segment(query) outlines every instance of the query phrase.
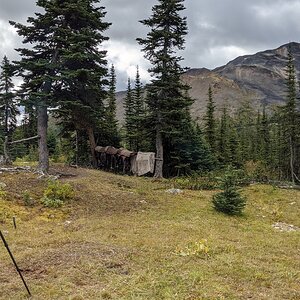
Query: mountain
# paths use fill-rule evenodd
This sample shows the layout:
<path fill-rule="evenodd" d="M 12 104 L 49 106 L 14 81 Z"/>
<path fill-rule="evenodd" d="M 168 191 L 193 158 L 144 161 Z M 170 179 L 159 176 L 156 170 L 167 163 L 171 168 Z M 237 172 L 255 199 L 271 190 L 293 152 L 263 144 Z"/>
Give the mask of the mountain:
<path fill-rule="evenodd" d="M 214 98 L 218 112 L 220 113 L 222 107 L 226 106 L 231 113 L 235 111 L 243 102 L 250 102 L 255 108 L 259 109 L 264 105 L 270 108 L 273 106 L 282 105 L 285 100 L 286 91 L 285 80 L 285 71 L 287 63 L 287 59 L 288 47 L 290 46 L 295 60 L 294 61 L 297 72 L 298 78 L 300 78 L 300 43 L 293 42 L 288 44 L 283 45 L 276 49 L 259 52 L 253 55 L 247 55 L 238 57 L 225 65 L 212 70 L 204 68 L 191 69 L 182 76 L 182 80 L 191 86 L 190 95 L 195 101 L 191 110 L 192 116 L 200 122 L 206 109 L 207 95 L 209 85 L 213 87 Z M 126 92 L 119 92 L 117 96 L 117 114 L 122 123 L 124 113 L 123 104 Z"/>

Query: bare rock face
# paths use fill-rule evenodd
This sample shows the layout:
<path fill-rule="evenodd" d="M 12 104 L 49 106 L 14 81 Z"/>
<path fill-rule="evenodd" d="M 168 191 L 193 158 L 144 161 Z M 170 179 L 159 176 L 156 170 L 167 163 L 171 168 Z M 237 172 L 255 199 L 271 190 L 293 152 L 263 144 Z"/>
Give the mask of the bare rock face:
<path fill-rule="evenodd" d="M 182 76 L 182 80 L 190 86 L 190 95 L 195 101 L 192 107 L 191 112 L 194 119 L 201 123 L 206 109 L 208 86 L 212 86 L 218 114 L 220 115 L 222 107 L 227 107 L 229 113 L 233 113 L 243 102 L 250 102 L 255 109 L 260 110 L 264 104 L 269 108 L 284 104 L 286 95 L 286 88 L 285 83 L 288 48 L 290 46 L 295 60 L 294 61 L 298 78 L 300 78 L 300 43 L 293 42 L 279 47 L 273 50 L 268 50 L 252 55 L 241 56 L 233 60 L 224 66 L 211 70 L 205 68 L 191 69 Z M 126 94 L 124 91 L 117 94 L 117 115 L 122 125 L 124 118 L 124 110 L 123 105 Z"/>
<path fill-rule="evenodd" d="M 288 47 L 290 46 L 295 60 L 294 61 L 298 76 L 300 73 L 300 43 L 290 43 L 273 50 L 269 50 L 257 53 L 257 54 L 239 57 L 222 67 L 217 68 L 213 71 L 220 75 L 233 80 L 238 84 L 248 90 L 255 92 L 260 102 L 268 105 L 272 104 L 279 105 L 284 103 L 286 95 L 286 90 L 285 83 Z"/>
<path fill-rule="evenodd" d="M 226 107 L 229 113 L 233 113 L 239 106 L 242 101 L 250 101 L 257 102 L 255 93 L 244 88 L 235 81 L 229 78 L 224 77 L 213 71 L 206 69 L 192 69 L 182 76 L 183 81 L 191 87 L 189 94 L 195 100 L 191 109 L 192 117 L 201 123 L 202 118 L 205 113 L 208 96 L 208 88 L 210 84 L 213 90 L 214 100 L 216 104 L 216 110 L 219 115 L 224 107 Z"/>

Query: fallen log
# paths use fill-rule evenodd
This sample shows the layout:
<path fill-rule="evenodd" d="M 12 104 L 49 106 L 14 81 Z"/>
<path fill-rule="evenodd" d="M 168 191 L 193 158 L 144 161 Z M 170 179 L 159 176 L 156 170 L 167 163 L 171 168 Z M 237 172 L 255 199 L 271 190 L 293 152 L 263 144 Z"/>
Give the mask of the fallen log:
<path fill-rule="evenodd" d="M 29 141 L 34 139 L 38 139 L 41 137 L 38 135 L 36 136 L 35 136 L 19 140 L 10 142 L 7 143 L 9 144 L 13 144 Z"/>
<path fill-rule="evenodd" d="M 27 172 L 31 171 L 31 167 L 29 166 L 25 166 L 27 167 L 0 167 L 0 172 L 9 172 L 11 173 L 23 171 Z"/>

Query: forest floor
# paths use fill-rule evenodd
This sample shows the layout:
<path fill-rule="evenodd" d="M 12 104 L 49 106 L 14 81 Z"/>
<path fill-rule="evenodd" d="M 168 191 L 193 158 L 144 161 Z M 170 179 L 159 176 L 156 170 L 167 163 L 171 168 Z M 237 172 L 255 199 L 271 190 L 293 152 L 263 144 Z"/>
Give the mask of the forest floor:
<path fill-rule="evenodd" d="M 0 174 L 0 182 L 5 183 L 6 195 L 0 193 L 0 226 L 29 286 L 34 299 L 152 299 L 259 299 L 300 299 L 300 231 L 281 231 L 271 226 L 278 222 L 300 226 L 300 191 L 284 190 L 265 185 L 253 185 L 243 188 L 243 194 L 249 198 L 244 215 L 240 217 L 231 217 L 215 212 L 210 202 L 215 191 L 197 191 L 185 190 L 176 196 L 165 191 L 173 186 L 170 181 L 155 181 L 150 178 L 139 178 L 116 175 L 95 170 L 62 168 L 61 171 L 77 175 L 61 180 L 71 184 L 76 192 L 75 198 L 56 210 L 47 208 L 38 203 L 48 182 L 31 173 Z M 4 246 L 0 240 L 0 299 L 26 299 L 26 292 Z M 32 207 L 24 205 L 24 193 L 26 189 L 36 204 Z M 15 215 L 17 223 L 17 230 L 13 229 L 12 220 Z"/>

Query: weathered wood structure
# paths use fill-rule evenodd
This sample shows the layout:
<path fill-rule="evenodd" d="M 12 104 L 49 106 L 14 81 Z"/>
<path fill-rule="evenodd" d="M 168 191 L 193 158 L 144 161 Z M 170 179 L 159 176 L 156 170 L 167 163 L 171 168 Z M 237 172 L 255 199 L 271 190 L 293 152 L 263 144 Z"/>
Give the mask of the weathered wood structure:
<path fill-rule="evenodd" d="M 140 176 L 144 175 L 148 173 L 153 173 L 154 169 L 155 153 L 151 152 L 144 153 L 131 151 L 123 148 L 116 148 L 112 146 L 105 146 L 107 147 L 100 146 L 96 146 L 95 151 L 97 160 L 97 164 L 99 168 L 107 171 L 111 171 L 126 174 L 131 174 Z M 142 158 L 143 162 L 137 160 Z"/>

